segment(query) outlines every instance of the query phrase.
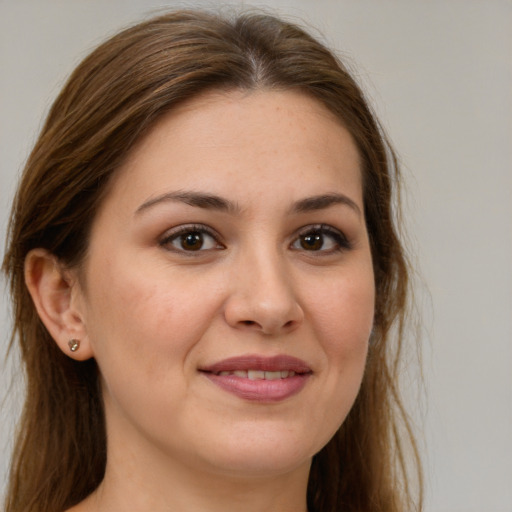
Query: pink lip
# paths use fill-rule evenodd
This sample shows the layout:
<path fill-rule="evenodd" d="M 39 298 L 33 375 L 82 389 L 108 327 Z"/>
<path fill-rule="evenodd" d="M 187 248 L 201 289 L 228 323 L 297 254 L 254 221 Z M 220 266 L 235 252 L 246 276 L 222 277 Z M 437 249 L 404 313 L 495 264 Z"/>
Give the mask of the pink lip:
<path fill-rule="evenodd" d="M 252 370 L 271 371 L 293 371 L 297 373 L 311 373 L 311 368 L 302 360 L 291 356 L 283 355 L 279 355 L 271 357 L 265 357 L 257 355 L 244 355 L 226 359 L 208 366 L 202 367 L 201 371 L 213 373 L 218 373 L 222 371 Z"/>
<path fill-rule="evenodd" d="M 226 391 L 246 400 L 260 402 L 275 402 L 283 400 L 300 392 L 305 385 L 312 372 L 311 368 L 303 361 L 292 356 L 280 355 L 272 357 L 264 357 L 256 355 L 244 355 L 223 360 L 211 365 L 199 369 L 210 381 Z M 259 379 L 255 380 L 234 375 L 220 375 L 220 372 L 249 371 L 248 370 L 275 372 L 294 372 L 294 375 L 272 380 Z"/>

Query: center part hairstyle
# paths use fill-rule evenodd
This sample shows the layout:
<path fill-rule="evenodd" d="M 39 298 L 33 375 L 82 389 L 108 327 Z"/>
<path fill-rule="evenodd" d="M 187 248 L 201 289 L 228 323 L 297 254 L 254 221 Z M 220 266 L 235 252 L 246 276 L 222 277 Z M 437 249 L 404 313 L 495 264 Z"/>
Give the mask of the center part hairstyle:
<path fill-rule="evenodd" d="M 397 372 L 407 305 L 408 271 L 393 215 L 395 195 L 400 180 L 396 158 L 360 89 L 341 62 L 328 49 L 297 26 L 268 15 L 249 13 L 230 17 L 198 11 L 177 11 L 144 21 L 117 34 L 97 48 L 75 70 L 54 103 L 26 165 L 13 207 L 3 270 L 9 278 L 13 302 L 14 330 L 11 345 L 19 343 L 26 374 L 26 401 L 14 451 L 5 512 L 60 512 L 78 503 L 95 490 L 103 478 L 106 462 L 106 436 L 99 372 L 94 360 L 79 362 L 63 355 L 40 320 L 24 282 L 24 259 L 33 248 L 45 248 L 69 268 L 79 268 L 87 252 L 91 225 L 112 179 L 135 144 L 155 125 L 156 121 L 179 104 L 209 90 L 273 91 L 299 91 L 323 104 L 351 134 L 360 154 L 365 215 L 372 253 L 376 292 L 374 326 L 361 390 L 347 418 L 330 442 L 313 459 L 307 493 L 309 512 L 407 512 L 421 508 L 421 473 L 414 440 L 398 393 Z M 413 475 L 408 475 L 406 458 L 413 453 Z"/>

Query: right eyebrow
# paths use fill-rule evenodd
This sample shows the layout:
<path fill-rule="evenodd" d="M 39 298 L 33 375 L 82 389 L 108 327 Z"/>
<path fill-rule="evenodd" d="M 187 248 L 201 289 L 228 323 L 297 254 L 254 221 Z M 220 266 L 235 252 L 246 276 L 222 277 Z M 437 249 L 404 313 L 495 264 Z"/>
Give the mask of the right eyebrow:
<path fill-rule="evenodd" d="M 181 202 L 196 207 L 209 210 L 214 210 L 237 214 L 240 210 L 239 206 L 235 203 L 219 196 L 212 194 L 189 191 L 177 191 L 175 192 L 169 192 L 147 200 L 136 209 L 135 214 L 138 214 L 158 204 L 169 202 Z"/>

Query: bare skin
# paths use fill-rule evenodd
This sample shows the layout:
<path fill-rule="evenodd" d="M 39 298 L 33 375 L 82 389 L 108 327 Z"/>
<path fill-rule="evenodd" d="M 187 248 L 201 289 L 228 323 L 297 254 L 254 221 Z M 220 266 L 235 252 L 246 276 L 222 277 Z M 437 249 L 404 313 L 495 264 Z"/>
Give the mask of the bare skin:
<path fill-rule="evenodd" d="M 100 488 L 70 512 L 170 512 L 305 512 L 308 475 L 312 457 L 325 445 L 346 418 L 360 387 L 373 320 L 374 282 L 371 256 L 365 221 L 359 157 L 351 136 L 321 104 L 299 93 L 268 91 L 245 93 L 234 91 L 204 95 L 172 111 L 138 144 L 115 179 L 93 225 L 89 253 L 83 268 L 83 279 L 57 271 L 48 254 L 35 251 L 27 259 L 27 280 L 42 319 L 63 351 L 69 354 L 67 340 L 78 337 L 82 345 L 72 356 L 78 359 L 96 358 L 101 372 L 108 434 L 107 469 Z M 233 357 L 248 359 L 295 358 L 305 363 L 303 373 L 265 371 L 251 382 L 255 363 L 247 362 L 246 374 L 211 372 L 207 368 Z"/>

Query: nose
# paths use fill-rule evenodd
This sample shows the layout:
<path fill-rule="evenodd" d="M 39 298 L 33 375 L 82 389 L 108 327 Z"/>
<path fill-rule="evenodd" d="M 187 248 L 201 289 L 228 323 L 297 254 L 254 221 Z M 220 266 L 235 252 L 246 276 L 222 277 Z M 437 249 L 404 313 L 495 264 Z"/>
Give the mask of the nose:
<path fill-rule="evenodd" d="M 304 313 L 296 293 L 294 279 L 284 263 L 280 262 L 278 257 L 271 258 L 262 256 L 258 257 L 253 257 L 244 261 L 244 264 L 236 265 L 231 276 L 230 294 L 225 304 L 224 315 L 228 324 L 236 329 L 257 332 L 266 335 L 276 335 L 288 333 L 298 328 L 303 323 Z"/>

